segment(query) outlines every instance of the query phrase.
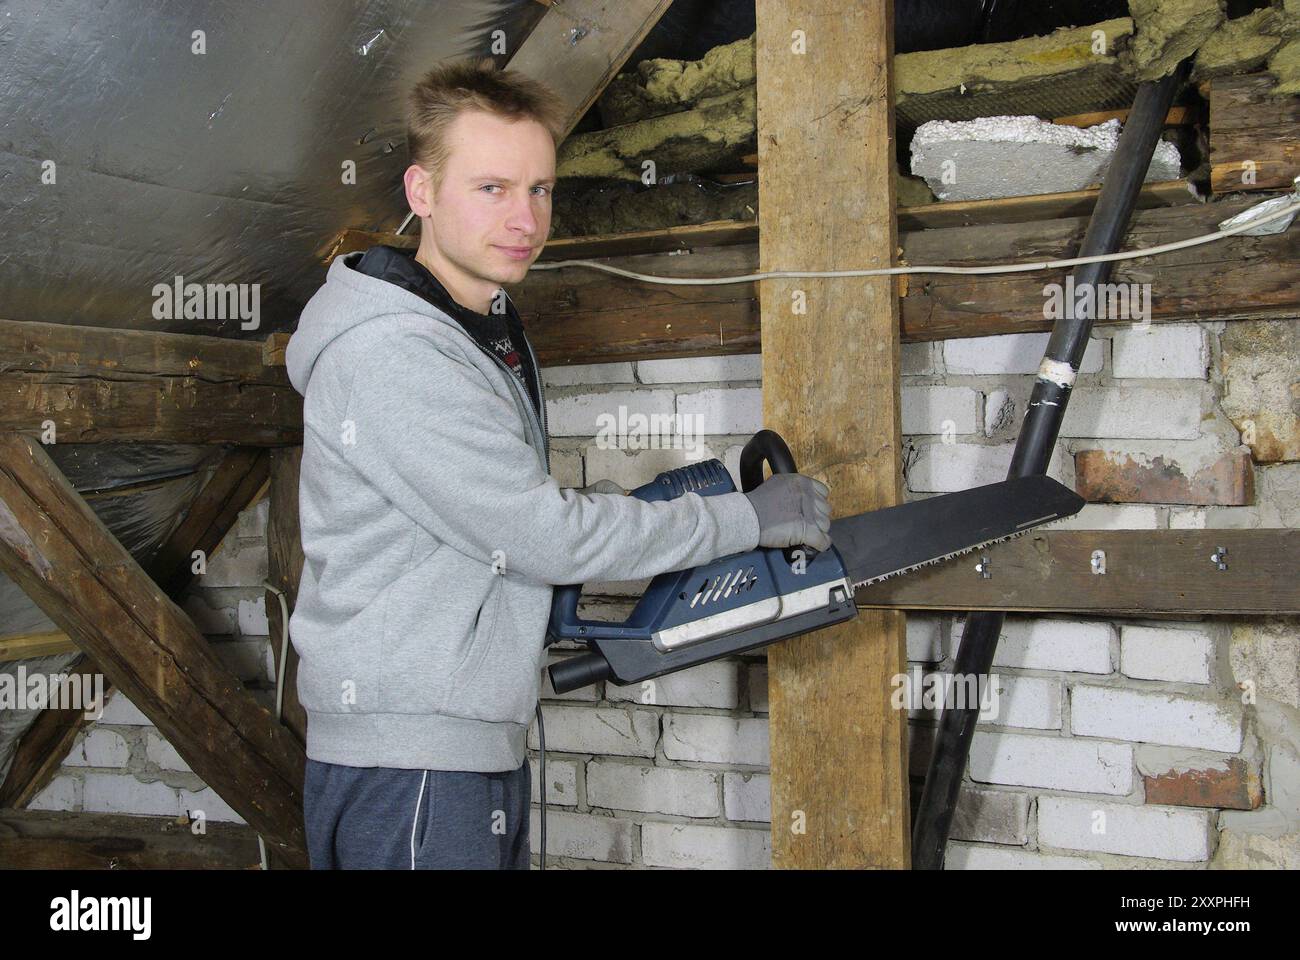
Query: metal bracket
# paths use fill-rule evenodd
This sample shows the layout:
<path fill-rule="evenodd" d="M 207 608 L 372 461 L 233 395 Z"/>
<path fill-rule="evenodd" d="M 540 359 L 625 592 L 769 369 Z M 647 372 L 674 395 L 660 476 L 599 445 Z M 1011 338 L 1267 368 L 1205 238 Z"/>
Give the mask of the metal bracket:
<path fill-rule="evenodd" d="M 1106 575 L 1106 555 L 1104 550 L 1097 549 L 1092 552 L 1090 559 L 1091 570 L 1094 575 Z"/>
<path fill-rule="evenodd" d="M 983 579 L 992 579 L 991 565 L 991 561 L 987 554 L 982 554 L 980 562 L 975 567 L 976 571 L 980 573 Z"/>
<path fill-rule="evenodd" d="M 1228 549 L 1222 546 L 1218 546 L 1215 553 L 1211 555 L 1210 559 L 1212 563 L 1216 564 L 1218 570 L 1223 571 L 1228 570 Z"/>

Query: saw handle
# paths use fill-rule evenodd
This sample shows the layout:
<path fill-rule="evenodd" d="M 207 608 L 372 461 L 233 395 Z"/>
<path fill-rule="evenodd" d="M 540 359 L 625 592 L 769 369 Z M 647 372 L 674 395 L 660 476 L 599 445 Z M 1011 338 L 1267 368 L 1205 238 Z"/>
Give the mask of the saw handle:
<path fill-rule="evenodd" d="M 768 464 L 772 474 L 798 472 L 794 458 L 788 446 L 779 434 L 769 429 L 761 429 L 743 446 L 739 464 L 742 492 L 747 493 L 757 488 L 764 481 L 763 462 Z M 802 550 L 804 562 L 811 562 L 820 552 L 806 545 L 796 548 L 784 548 L 783 555 L 789 564 L 796 561 L 795 553 Z"/>

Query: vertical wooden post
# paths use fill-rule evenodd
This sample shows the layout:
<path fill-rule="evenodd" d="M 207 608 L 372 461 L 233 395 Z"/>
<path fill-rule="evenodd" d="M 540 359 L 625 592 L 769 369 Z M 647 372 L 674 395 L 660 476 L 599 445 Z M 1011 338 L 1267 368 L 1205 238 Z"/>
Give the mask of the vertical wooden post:
<path fill-rule="evenodd" d="M 757 61 L 760 270 L 822 270 L 892 266 L 896 257 L 894 112 L 892 100 L 893 2 L 829 5 L 813 0 L 757 0 Z M 857 620 L 769 647 L 773 866 L 803 868 L 907 868 L 910 859 L 906 712 L 891 707 L 892 678 L 905 672 L 904 617 L 899 612 L 863 610 Z M 834 516 L 848 515 L 901 502 L 898 308 L 892 277 L 772 280 L 760 282 L 764 424 L 785 437 L 801 470 L 829 484 Z"/>

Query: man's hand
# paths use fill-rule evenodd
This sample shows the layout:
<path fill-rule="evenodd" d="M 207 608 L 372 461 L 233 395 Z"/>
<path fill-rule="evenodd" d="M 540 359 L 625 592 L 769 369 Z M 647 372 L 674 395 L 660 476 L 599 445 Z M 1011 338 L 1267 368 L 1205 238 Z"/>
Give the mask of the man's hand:
<path fill-rule="evenodd" d="M 594 493 L 627 495 L 628 491 L 623 488 L 616 483 L 610 480 L 602 479 L 588 486 L 578 489 L 578 493 L 589 494 Z"/>
<path fill-rule="evenodd" d="M 755 489 L 746 493 L 757 514 L 760 528 L 758 547 L 784 547 L 806 545 L 820 552 L 829 548 L 830 507 L 827 498 L 829 490 L 825 484 L 804 475 L 783 473 L 772 475 Z"/>

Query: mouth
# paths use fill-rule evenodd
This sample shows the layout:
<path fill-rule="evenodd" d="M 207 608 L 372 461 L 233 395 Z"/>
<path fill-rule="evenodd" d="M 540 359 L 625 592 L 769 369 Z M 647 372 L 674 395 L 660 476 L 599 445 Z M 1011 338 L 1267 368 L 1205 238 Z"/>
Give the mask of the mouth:
<path fill-rule="evenodd" d="M 513 259 L 520 260 L 528 258 L 532 253 L 534 248 L 530 246 L 517 247 L 494 245 L 498 249 Z"/>

